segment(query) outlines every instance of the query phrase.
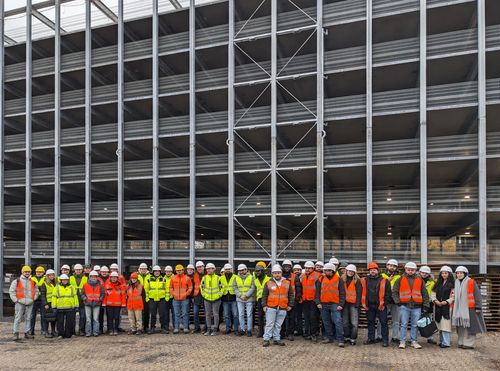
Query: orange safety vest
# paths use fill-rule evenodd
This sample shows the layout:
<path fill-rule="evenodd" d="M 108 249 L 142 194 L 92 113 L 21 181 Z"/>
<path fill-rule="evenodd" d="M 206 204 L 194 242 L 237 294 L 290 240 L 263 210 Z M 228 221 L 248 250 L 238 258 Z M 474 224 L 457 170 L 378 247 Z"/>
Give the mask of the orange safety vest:
<path fill-rule="evenodd" d="M 109 279 L 105 284 L 104 289 L 105 287 L 105 296 L 103 306 L 120 307 L 126 305 L 125 298 L 125 291 L 122 285 L 118 281 L 114 285 Z"/>
<path fill-rule="evenodd" d="M 476 304 L 474 296 L 474 290 L 475 280 L 471 278 L 468 282 L 467 290 L 468 304 L 468 308 L 470 308 L 474 309 L 476 307 L 475 303 Z M 454 303 L 450 303 L 450 308 L 452 308 L 454 307 Z"/>
<path fill-rule="evenodd" d="M 318 276 L 311 273 L 309 276 L 305 274 L 301 277 L 302 289 L 303 287 L 302 296 L 302 300 L 311 301 L 315 299 L 316 289 L 315 284 Z"/>
<path fill-rule="evenodd" d="M 421 291 L 423 282 L 421 278 L 417 276 L 414 280 L 412 289 L 410 286 L 407 278 L 404 274 L 400 279 L 400 283 L 399 294 L 401 303 L 407 303 L 411 300 L 416 303 L 422 303 L 423 301 Z"/>
<path fill-rule="evenodd" d="M 25 290 L 22 284 L 21 279 L 18 279 L 18 281 L 16 289 L 16 297 L 18 300 L 26 298 L 25 297 Z M 34 300 L 36 293 L 36 283 L 32 280 L 30 278 L 31 292 L 31 296 L 32 300 Z"/>
<path fill-rule="evenodd" d="M 274 308 L 278 307 L 283 310 L 286 310 L 288 306 L 288 294 L 290 287 L 290 282 L 285 279 L 281 281 L 281 286 L 278 286 L 275 281 L 271 279 L 271 280 L 266 283 L 269 293 L 267 300 L 267 306 Z"/>
<path fill-rule="evenodd" d="M 193 275 L 194 286 L 193 289 L 193 297 L 198 296 L 200 289 L 201 281 L 198 272 L 195 272 Z"/>
<path fill-rule="evenodd" d="M 97 284 L 93 286 L 88 283 L 86 283 L 83 287 L 83 291 L 87 299 L 85 302 L 86 303 L 90 304 L 99 302 L 101 294 L 101 289 L 99 284 Z"/>
<path fill-rule="evenodd" d="M 339 276 L 335 274 L 330 278 L 326 276 L 322 276 L 320 279 L 321 284 L 320 299 L 320 303 L 334 303 L 338 304 L 340 301 L 339 286 L 338 288 L 339 280 Z"/>
<path fill-rule="evenodd" d="M 128 286 L 127 291 L 127 310 L 144 310 L 144 306 L 142 297 L 143 285 L 139 283 L 136 284 L 138 285 L 134 286 L 132 284 Z"/>
<path fill-rule="evenodd" d="M 344 284 L 346 295 L 346 302 L 351 304 L 355 304 L 357 299 L 356 283 L 355 282 L 354 278 L 353 278 L 348 286 L 344 280 Z"/>
<path fill-rule="evenodd" d="M 387 279 L 383 278 L 382 279 L 379 283 L 379 304 L 378 308 L 379 310 L 383 310 L 385 302 L 384 303 L 385 295 L 385 290 Z M 366 311 L 367 307 L 366 296 L 366 279 L 364 276 L 361 280 L 362 288 L 362 292 L 361 303 L 363 307 Z"/>
<path fill-rule="evenodd" d="M 185 300 L 189 296 L 193 289 L 193 286 L 190 277 L 184 274 L 180 275 L 176 274 L 177 275 L 173 276 L 170 282 L 170 293 L 174 300 Z"/>

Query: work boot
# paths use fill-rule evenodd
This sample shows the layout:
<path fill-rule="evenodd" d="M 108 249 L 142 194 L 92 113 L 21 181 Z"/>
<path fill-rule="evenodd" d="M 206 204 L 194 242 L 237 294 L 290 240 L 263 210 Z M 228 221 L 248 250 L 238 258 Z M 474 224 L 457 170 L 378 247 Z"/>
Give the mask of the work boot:
<path fill-rule="evenodd" d="M 290 341 L 294 341 L 294 336 L 295 335 L 291 334 L 289 335 L 288 336 L 288 340 Z"/>
<path fill-rule="evenodd" d="M 391 342 L 395 345 L 399 343 L 399 340 L 395 338 L 393 338 L 392 337 Z"/>
<path fill-rule="evenodd" d="M 162 328 L 161 331 L 161 333 L 166 334 L 170 333 L 169 332 L 168 329 L 164 328 Z"/>
<path fill-rule="evenodd" d="M 240 330 L 237 332 L 237 336 L 242 336 L 246 333 L 244 331 Z"/>
<path fill-rule="evenodd" d="M 405 349 L 406 347 L 406 342 L 404 341 L 400 341 L 399 348 L 400 349 Z"/>
<path fill-rule="evenodd" d="M 25 333 L 24 338 L 27 339 L 34 339 L 34 335 L 33 335 L 29 333 Z"/>
<path fill-rule="evenodd" d="M 415 349 L 420 349 L 423 347 L 417 342 L 415 341 L 411 343 L 411 347 L 413 347 Z"/>
<path fill-rule="evenodd" d="M 268 347 L 270 345 L 270 341 L 268 340 L 264 340 L 263 343 L 263 347 Z"/>
<path fill-rule="evenodd" d="M 150 328 L 147 330 L 147 334 L 152 335 L 150 334 L 154 334 L 154 328 Z"/>
<path fill-rule="evenodd" d="M 383 346 L 384 347 L 388 347 L 389 345 L 387 341 L 383 341 L 382 347 Z"/>
<path fill-rule="evenodd" d="M 317 336 L 316 335 L 312 335 L 311 338 L 311 339 L 313 343 L 317 343 Z"/>
<path fill-rule="evenodd" d="M 322 341 L 322 344 L 326 344 L 333 343 L 333 340 L 327 339 L 326 339 Z"/>
<path fill-rule="evenodd" d="M 54 336 L 54 335 L 50 333 L 46 333 L 45 338 L 53 338 Z"/>
<path fill-rule="evenodd" d="M 210 336 L 211 335 L 210 331 L 207 331 L 202 335 L 206 336 Z"/>
<path fill-rule="evenodd" d="M 356 340 L 351 339 L 350 342 L 351 345 L 354 346 L 356 345 Z"/>
<path fill-rule="evenodd" d="M 210 336 L 216 336 L 217 335 L 217 331 L 216 330 L 212 330 L 214 331 L 211 331 Z"/>
<path fill-rule="evenodd" d="M 142 330 L 138 330 L 135 334 L 136 335 L 142 335 L 143 333 L 143 331 Z"/>
<path fill-rule="evenodd" d="M 13 336 L 12 340 L 14 341 L 18 341 L 20 340 L 19 333 L 14 333 Z"/>
<path fill-rule="evenodd" d="M 174 329 L 173 333 L 176 334 L 180 333 L 179 332 L 179 329 Z"/>
<path fill-rule="evenodd" d="M 252 331 L 250 330 L 246 332 L 246 336 L 248 337 L 252 337 Z"/>
<path fill-rule="evenodd" d="M 284 346 L 285 346 L 285 343 L 281 340 L 277 341 L 273 341 L 273 345 Z"/>
<path fill-rule="evenodd" d="M 184 334 L 189 334 L 190 333 L 189 329 L 184 329 Z"/>
<path fill-rule="evenodd" d="M 427 343 L 432 344 L 436 344 L 436 343 L 432 338 L 428 338 L 430 339 L 427 339 Z"/>
<path fill-rule="evenodd" d="M 85 337 L 91 337 L 91 335 L 92 334 L 89 333 L 85 334 Z"/>
<path fill-rule="evenodd" d="M 363 344 L 368 345 L 375 344 L 376 342 L 375 340 L 369 339 L 363 342 L 365 343 Z"/>
<path fill-rule="evenodd" d="M 136 331 L 130 330 L 127 332 L 127 335 L 132 335 L 136 334 Z"/>
<path fill-rule="evenodd" d="M 345 347 L 345 343 L 343 342 L 339 342 L 338 345 L 338 347 L 343 348 Z"/>

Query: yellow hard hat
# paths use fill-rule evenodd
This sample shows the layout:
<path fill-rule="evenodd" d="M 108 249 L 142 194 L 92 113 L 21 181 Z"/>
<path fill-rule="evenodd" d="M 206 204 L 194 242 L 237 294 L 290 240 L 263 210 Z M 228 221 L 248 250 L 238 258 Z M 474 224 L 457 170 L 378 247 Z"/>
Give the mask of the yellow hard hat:
<path fill-rule="evenodd" d="M 184 269 L 183 265 L 179 264 L 178 265 L 177 264 L 175 268 L 177 272 L 178 269 L 179 270 L 184 270 Z"/>
<path fill-rule="evenodd" d="M 36 272 L 45 273 L 45 271 L 44 267 L 40 266 L 38 266 L 35 271 Z"/>
<path fill-rule="evenodd" d="M 32 272 L 32 271 L 31 267 L 26 265 L 27 266 L 23 266 L 22 271 L 22 273 L 27 272 Z"/>
<path fill-rule="evenodd" d="M 267 266 L 265 262 L 261 261 L 259 261 L 258 263 L 257 261 L 256 267 L 259 266 L 260 266 L 265 269 Z"/>

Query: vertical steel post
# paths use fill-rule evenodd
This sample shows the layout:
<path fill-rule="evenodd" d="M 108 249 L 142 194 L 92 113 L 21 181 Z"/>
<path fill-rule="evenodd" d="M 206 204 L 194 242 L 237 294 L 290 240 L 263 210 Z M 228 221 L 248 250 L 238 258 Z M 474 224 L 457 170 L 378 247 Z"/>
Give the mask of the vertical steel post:
<path fill-rule="evenodd" d="M 276 265 L 277 253 L 277 11 L 277 1 L 271 1 L 271 263 Z"/>
<path fill-rule="evenodd" d="M 0 297 L 0 320 L 3 320 L 3 297 L 4 275 L 4 61 L 5 52 L 4 39 L 4 8 L 5 2 L 4 0 L 0 0 L 0 40 L 2 40 L 0 44 L 0 287 L 2 290 Z"/>
<path fill-rule="evenodd" d="M 427 4 L 427 0 L 420 0 L 420 71 L 419 82 L 420 104 L 419 112 L 420 134 L 420 229 L 421 259 L 421 264 L 427 264 L 428 257 L 427 254 L 427 74 Z"/>
<path fill-rule="evenodd" d="M 61 187 L 60 183 L 61 161 L 60 145 L 61 131 L 61 58 L 61 33 L 60 0 L 55 0 L 55 29 L 54 42 L 55 40 L 54 57 L 55 62 L 54 65 L 54 254 L 53 258 L 55 271 L 59 273 L 60 259 L 60 203 Z"/>
<path fill-rule="evenodd" d="M 91 100 L 92 70 L 91 64 L 92 46 L 91 21 L 91 5 L 90 1 L 87 1 L 85 11 L 85 261 L 88 265 L 91 261 L 91 176 L 91 163 L 92 159 L 91 150 L 91 117 L 92 113 Z"/>
<path fill-rule="evenodd" d="M 31 145 L 32 127 L 32 0 L 26 0 L 26 76 L 25 74 L 26 81 L 25 101 L 26 105 L 25 114 L 26 123 L 25 128 L 25 265 L 31 265 L 31 206 L 32 202 L 31 198 L 32 188 L 32 149 Z"/>
<path fill-rule="evenodd" d="M 152 117 L 153 133 L 152 137 L 153 147 L 153 200 L 152 231 L 152 264 L 154 265 L 158 264 L 159 234 L 159 104 L 158 100 L 159 88 L 158 49 L 159 31 L 158 0 L 153 0 L 152 35 L 152 53 L 153 57 L 152 61 L 153 95 L 153 113 Z"/>
<path fill-rule="evenodd" d="M 486 143 L 487 136 L 486 105 L 486 33 L 485 0 L 477 0 L 478 29 L 478 138 L 479 180 L 478 178 L 479 188 L 478 192 L 479 200 L 479 270 L 481 274 L 486 274 L 488 265 L 487 254 L 487 176 Z"/>
<path fill-rule="evenodd" d="M 372 0 L 367 0 L 366 5 L 366 192 L 367 190 L 366 200 L 367 240 L 367 261 L 369 262 L 373 260 L 373 192 L 372 188 L 373 180 L 373 171 L 372 164 L 373 160 L 372 151 L 372 132 L 373 128 L 372 103 L 372 29 L 373 25 L 372 12 Z"/>
<path fill-rule="evenodd" d="M 234 264 L 235 250 L 235 238 L 234 221 L 235 199 L 234 174 L 235 166 L 234 162 L 235 158 L 234 137 L 235 100 L 235 92 L 234 88 L 235 74 L 234 47 L 234 32 L 235 0 L 229 0 L 229 18 L 228 23 L 229 27 L 228 54 L 228 144 L 228 228 L 228 261 L 230 264 Z"/>
<path fill-rule="evenodd" d="M 120 269 L 124 269 L 123 262 L 123 249 L 124 227 L 124 163 L 123 165 L 124 145 L 124 35 L 123 0 L 119 0 L 118 5 L 118 53 L 117 76 L 118 100 L 117 98 L 118 138 L 117 149 L 118 171 L 118 190 L 117 221 L 117 261 Z"/>
<path fill-rule="evenodd" d="M 196 116 L 195 67 L 196 64 L 195 45 L 196 25 L 195 20 L 195 0 L 190 0 L 189 17 L 189 124 L 189 152 L 190 170 L 189 174 L 190 178 L 190 194 L 189 229 L 189 261 L 194 264 L 195 256 L 196 224 L 196 137 Z"/>
<path fill-rule="evenodd" d="M 317 27 L 316 31 L 317 43 L 317 120 L 316 125 L 317 130 L 316 134 L 317 146 L 317 206 L 316 204 L 317 212 L 317 260 L 324 261 L 324 41 L 323 18 L 323 0 L 317 0 Z"/>

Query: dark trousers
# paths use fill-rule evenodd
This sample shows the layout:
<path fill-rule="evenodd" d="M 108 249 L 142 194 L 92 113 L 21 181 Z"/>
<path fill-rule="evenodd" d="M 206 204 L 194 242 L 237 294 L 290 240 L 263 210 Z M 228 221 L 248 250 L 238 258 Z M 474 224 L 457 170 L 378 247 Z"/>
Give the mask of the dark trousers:
<path fill-rule="evenodd" d="M 47 312 L 49 310 L 45 309 L 42 305 L 41 311 L 43 320 L 42 325 L 42 331 L 55 335 L 56 331 L 56 314 L 53 313 L 53 309 L 48 308 L 51 311 L 48 317 Z M 51 329 L 49 332 L 49 325 Z"/>
<path fill-rule="evenodd" d="M 263 309 L 262 303 L 262 299 L 258 299 L 257 302 L 257 308 L 258 328 L 258 337 L 262 337 L 264 333 L 265 317 L 265 313 Z"/>
<path fill-rule="evenodd" d="M 295 309 L 294 307 L 289 311 L 287 311 L 285 319 L 283 323 L 281 333 L 282 337 L 293 335 L 296 328 L 296 316 Z"/>
<path fill-rule="evenodd" d="M 296 301 L 296 304 L 293 309 L 294 315 L 295 326 L 295 330 L 297 334 L 299 336 L 303 334 L 303 307 L 302 303 L 297 303 Z"/>
<path fill-rule="evenodd" d="M 36 321 L 36 317 L 38 312 L 40 313 L 41 321 L 40 319 L 41 327 L 41 331 L 45 333 L 46 329 L 44 329 L 44 314 L 42 310 L 42 304 L 41 300 L 36 300 L 33 305 L 32 314 L 30 321 L 30 325 L 31 329 L 30 332 L 33 336 L 34 334 Z"/>
<path fill-rule="evenodd" d="M 382 342 L 388 342 L 388 320 L 387 309 L 385 306 L 383 310 L 378 310 L 377 305 L 370 305 L 367 310 L 368 330 L 368 340 L 375 340 L 376 322 L 376 317 L 380 321 L 381 327 Z"/>
<path fill-rule="evenodd" d="M 172 320 L 172 328 L 173 326 L 174 313 L 173 306 L 173 299 L 169 299 L 171 300 L 165 302 L 165 326 L 168 330 L 169 329 L 171 320 Z M 161 316 L 160 319 L 161 321 Z"/>
<path fill-rule="evenodd" d="M 145 298 L 143 298 L 144 310 L 143 308 L 142 315 L 142 319 L 144 331 L 146 331 L 149 329 L 150 325 L 150 319 L 149 306 L 148 302 L 145 301 Z"/>
<path fill-rule="evenodd" d="M 81 307 L 80 305 L 78 309 L 79 315 L 79 332 L 84 333 L 85 333 L 86 323 L 86 318 L 85 307 L 83 304 Z"/>
<path fill-rule="evenodd" d="M 75 309 L 57 309 L 57 327 L 58 335 L 66 338 L 70 338 L 74 334 L 75 322 Z"/>
<path fill-rule="evenodd" d="M 121 307 L 119 306 L 107 306 L 106 309 L 107 321 L 108 331 L 113 331 L 118 332 L 120 313 L 121 315 Z"/>
<path fill-rule="evenodd" d="M 160 324 L 161 328 L 167 328 L 168 322 L 167 324 L 166 315 L 166 301 L 164 300 L 155 301 L 150 299 L 149 304 L 150 320 L 150 325 L 151 329 L 155 329 L 157 319 L 157 315 L 159 315 L 160 319 Z"/>
<path fill-rule="evenodd" d="M 105 311 L 106 313 L 105 307 L 101 306 L 100 308 L 99 315 L 99 330 L 100 334 L 103 334 L 104 332 L 104 317 Z M 107 332 L 108 331 L 111 329 L 107 328 Z"/>
<path fill-rule="evenodd" d="M 317 336 L 319 331 L 319 310 L 316 305 L 314 301 L 303 301 L 302 305 L 304 317 L 304 322 L 305 326 L 304 333 L 307 336 Z"/>

